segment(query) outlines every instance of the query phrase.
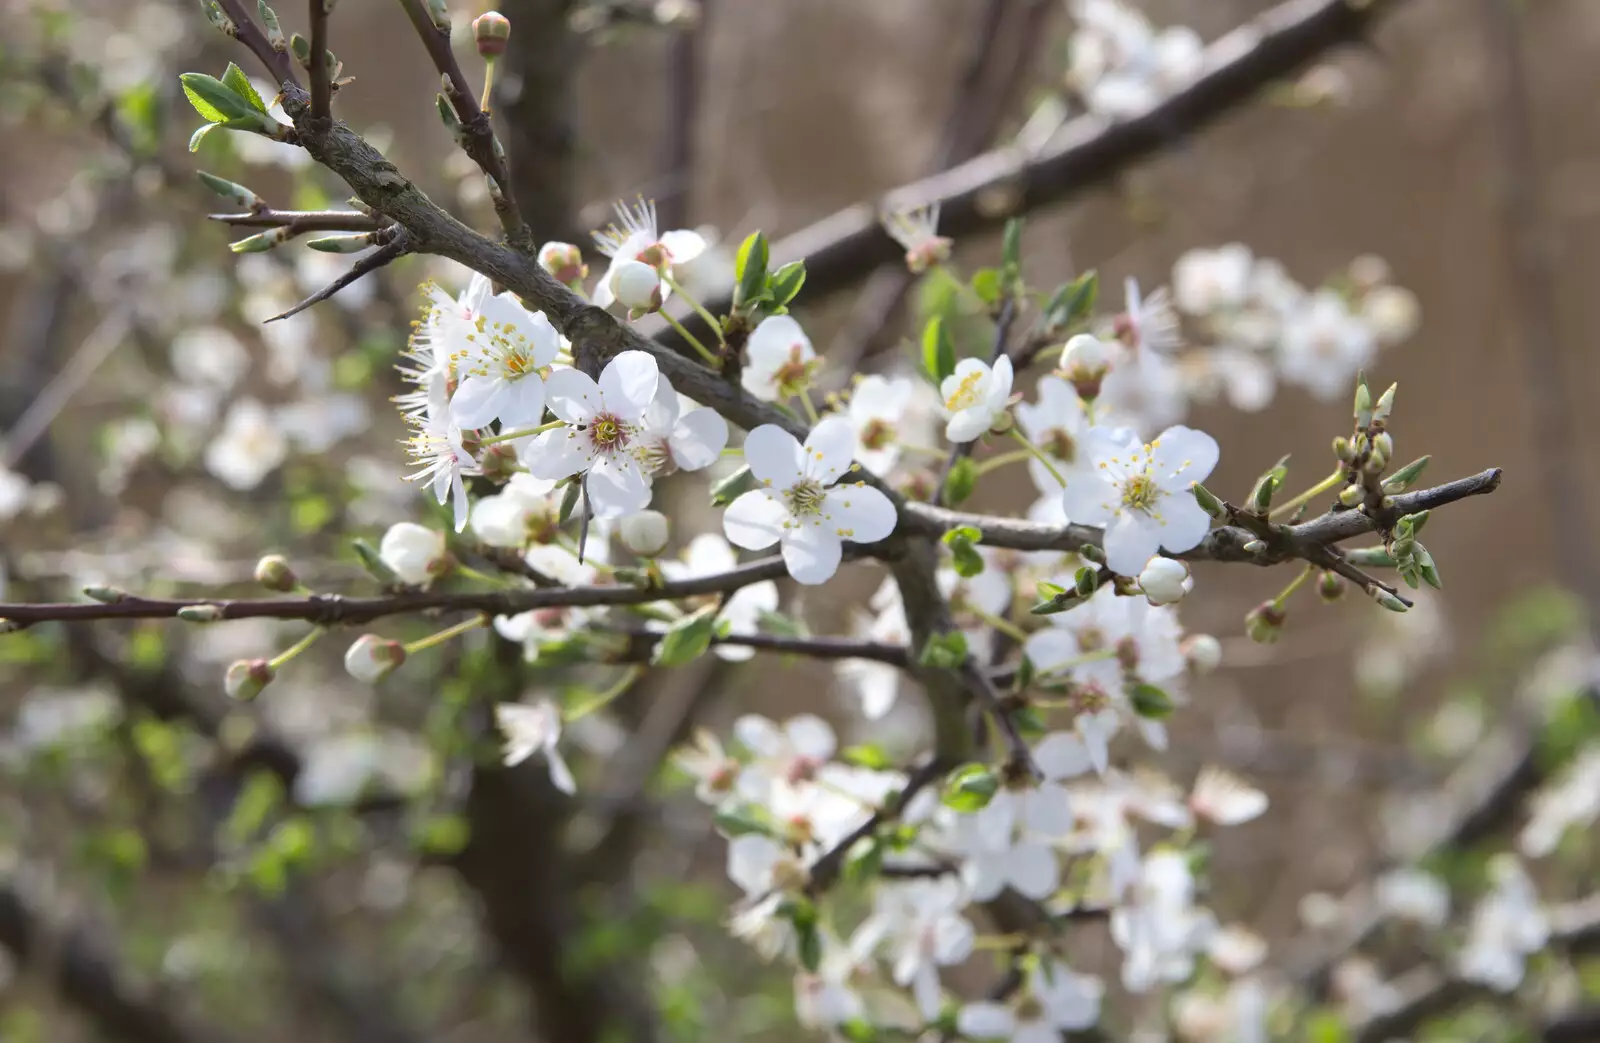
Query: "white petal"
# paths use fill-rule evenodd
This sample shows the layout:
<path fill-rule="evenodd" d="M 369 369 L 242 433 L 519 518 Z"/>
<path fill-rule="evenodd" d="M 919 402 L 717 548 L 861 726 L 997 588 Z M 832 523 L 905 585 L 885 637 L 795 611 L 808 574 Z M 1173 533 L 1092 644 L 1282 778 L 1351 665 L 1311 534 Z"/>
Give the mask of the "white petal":
<path fill-rule="evenodd" d="M 791 520 L 787 508 L 765 490 L 753 490 L 743 494 L 728 507 L 723 516 L 723 529 L 728 541 L 739 547 L 751 550 L 763 550 L 778 542 L 785 531 L 784 525 Z"/>
<path fill-rule="evenodd" d="M 1107 567 L 1117 574 L 1132 577 L 1137 576 L 1151 557 L 1158 552 L 1164 529 L 1158 521 L 1138 511 L 1122 511 L 1106 529 L 1104 539 Z"/>
<path fill-rule="evenodd" d="M 933 954 L 936 961 L 942 965 L 956 964 L 966 959 L 975 946 L 975 930 L 971 922 L 960 916 L 945 916 L 940 918 L 935 927 Z"/>
<path fill-rule="evenodd" d="M 827 523 L 840 538 L 859 543 L 873 543 L 886 538 L 894 531 L 898 519 L 897 512 L 887 497 L 878 489 L 862 484 L 849 484 L 832 487 L 825 495 L 822 513 Z"/>
<path fill-rule="evenodd" d="M 993 415 L 987 410 L 980 407 L 976 407 L 955 413 L 947 423 L 945 433 L 949 442 L 964 443 L 973 441 L 988 431 L 994 420 Z"/>
<path fill-rule="evenodd" d="M 548 763 L 551 782 L 559 790 L 569 795 L 575 794 L 577 787 L 571 771 L 558 751 L 552 747 L 546 750 L 546 756 Z"/>
<path fill-rule="evenodd" d="M 782 752 L 785 741 L 784 734 L 774 722 L 768 718 L 755 714 L 744 714 L 734 722 L 733 730 L 735 737 L 755 755 L 763 757 L 776 757 Z"/>
<path fill-rule="evenodd" d="M 451 420 L 465 430 L 483 428 L 498 419 L 501 406 L 501 392 L 505 385 L 503 381 L 497 378 L 484 376 L 469 376 L 462 380 L 450 400 Z"/>
<path fill-rule="evenodd" d="M 467 494 L 463 480 L 459 472 L 452 475 L 451 488 L 452 493 L 454 530 L 458 533 L 464 531 L 468 521 L 470 508 Z"/>
<path fill-rule="evenodd" d="M 803 474 L 829 486 L 850 468 L 857 447 L 855 430 L 846 418 L 835 415 L 822 420 L 810 433 L 804 442 Z"/>
<path fill-rule="evenodd" d="M 674 461 L 681 470 L 692 471 L 706 468 L 717 461 L 727 443 L 729 434 L 727 422 L 715 410 L 701 408 L 692 410 L 682 416 L 673 429 L 668 445 Z"/>
<path fill-rule="evenodd" d="M 643 427 L 648 431 L 658 435 L 670 435 L 678 421 L 681 407 L 678 395 L 667 382 L 661 380 L 658 384 L 657 394 L 646 411 L 642 420 Z"/>
<path fill-rule="evenodd" d="M 1013 365 L 1008 355 L 1002 355 L 995 363 L 992 369 L 992 378 L 985 399 L 986 403 L 996 410 L 1002 409 L 1011 392 L 1014 378 Z"/>
<path fill-rule="evenodd" d="M 811 343 L 798 322 L 792 316 L 780 315 L 770 317 L 762 321 L 751 334 L 746 346 L 747 357 L 750 367 L 764 371 L 774 370 L 789 360 L 793 347 L 800 347 L 801 361 L 807 361 L 815 356 Z"/>
<path fill-rule="evenodd" d="M 660 379 L 659 368 L 654 358 L 646 352 L 634 350 L 620 352 L 607 364 L 600 377 L 599 387 L 607 410 L 623 419 L 632 420 L 642 417 L 656 395 Z"/>
<path fill-rule="evenodd" d="M 776 425 L 767 424 L 756 427 L 746 437 L 744 448 L 745 459 L 753 475 L 765 485 L 779 491 L 789 489 L 802 479 L 802 447 L 794 437 Z"/>
<path fill-rule="evenodd" d="M 1073 523 L 1091 526 L 1103 526 L 1111 522 L 1116 509 L 1118 498 L 1117 490 L 1096 471 L 1080 468 L 1075 468 L 1062 472 L 1067 484 L 1061 488 L 1061 503 L 1067 518 Z"/>
<path fill-rule="evenodd" d="M 814 525 L 805 525 L 791 530 L 782 539 L 782 554 L 790 575 L 800 584 L 813 585 L 824 583 L 836 573 L 842 558 L 842 544 L 839 537 L 830 531 Z"/>
<path fill-rule="evenodd" d="M 1041 836 L 1054 838 L 1066 836 L 1072 831 L 1075 821 L 1068 793 L 1065 788 L 1046 781 L 1024 795 L 1024 824 L 1028 830 Z"/>
<path fill-rule="evenodd" d="M 977 1002 L 963 1006 L 957 1015 L 957 1027 L 962 1036 L 980 1040 L 1003 1040 L 1011 1037 L 1016 1027 L 1015 1017 L 1010 1008 L 1000 1003 L 988 1002 Z"/>
<path fill-rule="evenodd" d="M 1049 780 L 1057 781 L 1081 775 L 1092 769 L 1092 762 L 1083 742 L 1076 734 L 1062 731 L 1049 734 L 1034 747 L 1033 756 L 1035 763 Z"/>
<path fill-rule="evenodd" d="M 538 375 L 529 373 L 508 384 L 502 400 L 499 416 L 503 429 L 536 426 L 542 422 L 545 406 L 545 389 L 543 381 Z"/>
<path fill-rule="evenodd" d="M 613 518 L 635 513 L 648 506 L 651 496 L 650 486 L 630 458 L 601 456 L 595 460 L 586 479 L 591 504 L 596 518 Z"/>
<path fill-rule="evenodd" d="M 1070 631 L 1058 626 L 1054 626 L 1034 632 L 1028 636 L 1024 646 L 1024 652 L 1039 671 L 1050 672 L 1080 656 L 1081 652 L 1077 639 Z"/>
<path fill-rule="evenodd" d="M 575 369 L 560 369 L 551 373 L 546 383 L 546 403 L 551 412 L 565 422 L 574 424 L 584 422 L 601 408 L 602 398 L 600 387 L 587 374 Z"/>
<path fill-rule="evenodd" d="M 1174 553 L 1180 553 L 1194 548 L 1204 539 L 1210 527 L 1211 518 L 1188 491 L 1172 492 L 1159 506 L 1162 521 L 1165 523 L 1160 533 L 1161 546 Z"/>
<path fill-rule="evenodd" d="M 1023 843 L 1013 848 L 1008 857 L 1010 882 L 1014 890 L 1026 897 L 1041 900 L 1051 895 L 1059 885 L 1059 863 L 1053 850 L 1043 844 Z"/>
<path fill-rule="evenodd" d="M 592 442 L 568 428 L 560 428 L 538 434 L 520 454 L 522 461 L 534 478 L 559 480 L 586 469 L 593 458 Z"/>
<path fill-rule="evenodd" d="M 1219 445 L 1209 434 L 1186 426 L 1175 426 L 1167 429 L 1152 442 L 1152 475 L 1163 489 L 1186 490 L 1190 483 L 1205 480 L 1217 464 L 1219 457 Z"/>
<path fill-rule="evenodd" d="M 784 728 L 790 744 L 797 754 L 823 760 L 831 758 L 836 747 L 836 739 L 832 728 L 819 717 L 811 714 L 801 714 L 788 721 Z"/>
<path fill-rule="evenodd" d="M 700 256 L 708 247 L 706 240 L 699 233 L 688 230 L 674 230 L 662 233 L 659 242 L 669 255 L 671 262 L 674 266 L 685 264 Z"/>

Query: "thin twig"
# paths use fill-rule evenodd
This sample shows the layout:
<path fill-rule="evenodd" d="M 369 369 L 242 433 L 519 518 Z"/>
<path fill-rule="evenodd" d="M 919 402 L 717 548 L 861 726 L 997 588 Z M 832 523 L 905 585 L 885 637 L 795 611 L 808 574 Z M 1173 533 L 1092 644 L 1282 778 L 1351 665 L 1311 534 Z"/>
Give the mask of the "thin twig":
<path fill-rule="evenodd" d="M 287 51 L 274 48 L 242 0 L 216 0 L 235 26 L 233 36 L 257 57 L 280 87 L 286 84 L 299 87 L 299 81 L 293 69 L 293 63 Z"/>
<path fill-rule="evenodd" d="M 323 288 L 286 311 L 267 320 L 271 322 L 289 318 L 320 302 L 328 299 L 366 275 L 391 263 L 410 252 L 405 233 L 397 228 L 390 238 L 375 250 L 359 257 L 351 267 Z M 386 230 L 373 233 L 375 245 Z"/>
<path fill-rule="evenodd" d="M 390 223 L 385 218 L 355 210 L 296 211 L 265 208 L 261 210 L 233 213 L 216 213 L 207 215 L 210 220 L 236 227 L 287 228 L 291 236 L 312 232 L 367 232 L 379 230 Z"/>
<path fill-rule="evenodd" d="M 870 815 L 868 819 L 816 859 L 810 866 L 808 890 L 813 894 L 818 894 L 828 889 L 836 882 L 846 858 L 857 843 L 871 836 L 881 827 L 896 820 L 906 809 L 914 797 L 925 788 L 936 781 L 953 766 L 934 758 L 912 769 L 904 786 L 881 808 Z"/>
<path fill-rule="evenodd" d="M 310 28 L 310 62 L 309 75 L 311 102 L 311 118 L 314 122 L 325 123 L 331 120 L 331 82 L 330 55 L 328 49 L 329 11 L 332 0 L 308 0 Z"/>

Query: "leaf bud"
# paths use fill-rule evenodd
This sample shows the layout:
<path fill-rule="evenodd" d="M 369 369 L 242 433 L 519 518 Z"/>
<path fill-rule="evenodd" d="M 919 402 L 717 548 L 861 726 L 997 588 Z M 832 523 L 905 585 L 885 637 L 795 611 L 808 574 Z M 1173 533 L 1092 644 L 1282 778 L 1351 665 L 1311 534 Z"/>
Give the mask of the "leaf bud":
<path fill-rule="evenodd" d="M 280 592 L 289 592 L 295 590 L 299 584 L 298 578 L 286 558 L 280 555 L 268 555 L 261 558 L 255 566 L 254 577 L 257 583 L 269 590 Z"/>

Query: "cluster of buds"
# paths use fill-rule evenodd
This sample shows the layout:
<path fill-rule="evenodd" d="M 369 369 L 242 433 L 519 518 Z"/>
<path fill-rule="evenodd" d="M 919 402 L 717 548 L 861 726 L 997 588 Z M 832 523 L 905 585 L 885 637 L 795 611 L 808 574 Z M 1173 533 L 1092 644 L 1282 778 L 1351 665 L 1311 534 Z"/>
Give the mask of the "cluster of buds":
<path fill-rule="evenodd" d="M 1422 581 L 1438 590 L 1441 586 L 1438 571 L 1430 554 L 1416 538 L 1429 517 L 1428 510 L 1417 513 L 1405 515 L 1397 521 L 1391 538 L 1386 544 L 1386 549 L 1395 562 L 1401 576 L 1411 588 L 1416 589 Z"/>

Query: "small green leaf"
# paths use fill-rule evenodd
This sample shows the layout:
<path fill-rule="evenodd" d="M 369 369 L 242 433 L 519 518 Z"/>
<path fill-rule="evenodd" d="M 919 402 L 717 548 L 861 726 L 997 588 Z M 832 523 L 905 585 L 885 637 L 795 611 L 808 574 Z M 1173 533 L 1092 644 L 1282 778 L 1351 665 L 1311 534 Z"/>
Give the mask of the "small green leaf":
<path fill-rule="evenodd" d="M 1143 717 L 1158 720 L 1169 716 L 1175 707 L 1175 703 L 1163 689 L 1146 683 L 1140 683 L 1133 686 L 1130 695 L 1130 700 L 1136 713 Z"/>
<path fill-rule="evenodd" d="M 356 538 L 350 542 L 363 569 L 378 582 L 386 586 L 399 583 L 399 578 L 383 561 L 377 550 L 366 539 Z"/>
<path fill-rule="evenodd" d="M 967 639 L 962 631 L 952 631 L 941 634 L 936 634 L 930 637 L 919 656 L 919 662 L 925 666 L 938 669 L 959 669 L 965 665 L 968 655 Z"/>
<path fill-rule="evenodd" d="M 925 325 L 921 340 L 923 368 L 937 386 L 956 369 L 956 349 L 941 317 L 935 316 Z"/>
<path fill-rule="evenodd" d="M 769 287 L 770 294 L 776 306 L 786 306 L 798 295 L 805 281 L 806 273 L 804 260 L 787 263 L 779 268 L 772 276 Z"/>
<path fill-rule="evenodd" d="M 1021 262 L 1021 239 L 1023 220 L 1019 216 L 1008 219 L 1003 232 L 1001 274 L 1002 292 L 1015 293 L 1019 289 Z"/>
<path fill-rule="evenodd" d="M 714 816 L 714 826 L 729 838 L 747 835 L 758 835 L 769 836 L 773 833 L 771 825 L 746 809 L 718 811 Z"/>
<path fill-rule="evenodd" d="M 951 468 L 944 485 L 945 502 L 953 506 L 961 504 L 973 494 L 978 477 L 978 467 L 970 457 L 959 457 Z"/>
<path fill-rule="evenodd" d="M 869 843 L 860 846 L 848 857 L 844 869 L 844 878 L 855 883 L 864 883 L 877 877 L 881 871 L 884 857 L 884 843 L 874 837 Z"/>
<path fill-rule="evenodd" d="M 758 617 L 759 626 L 764 631 L 779 636 L 797 638 L 810 637 L 810 630 L 801 619 L 780 612 L 763 610 Z"/>
<path fill-rule="evenodd" d="M 198 171 L 197 175 L 204 185 L 216 194 L 231 203 L 249 209 L 259 206 L 262 201 L 255 193 L 243 186 L 204 171 Z M 203 130 L 215 125 L 209 124 L 202 128 Z"/>
<path fill-rule="evenodd" d="M 652 655 L 652 663 L 661 666 L 680 666 L 692 661 L 705 653 L 709 646 L 713 635 L 717 605 L 707 605 L 673 623 L 657 644 Z"/>
<path fill-rule="evenodd" d="M 575 478 L 567 481 L 558 513 L 558 524 L 564 525 L 570 519 L 576 508 L 581 497 L 582 489 L 581 479 Z"/>
<path fill-rule="evenodd" d="M 758 230 L 745 239 L 738 251 L 735 264 L 737 285 L 734 300 L 735 307 L 765 295 L 768 284 L 769 247 L 763 233 Z"/>
<path fill-rule="evenodd" d="M 1226 520 L 1228 512 L 1223 502 L 1200 483 L 1196 481 L 1192 486 L 1193 495 L 1200 506 L 1214 519 Z"/>
<path fill-rule="evenodd" d="M 1082 566 L 1076 572 L 1074 578 L 1074 586 L 1077 594 L 1085 598 L 1093 594 L 1098 588 L 1100 584 L 1099 570 L 1091 566 Z"/>
<path fill-rule="evenodd" d="M 951 551 L 954 568 L 958 575 L 968 579 L 984 572 L 985 562 L 974 546 L 981 540 L 981 531 L 970 525 L 948 531 L 942 538 L 944 543 Z"/>
<path fill-rule="evenodd" d="M 199 115 L 211 123 L 224 123 L 232 120 L 249 119 L 260 115 L 255 106 L 218 79 L 202 73 L 184 73 L 179 78 L 186 96 Z"/>
<path fill-rule="evenodd" d="M 958 768 L 947 777 L 941 799 L 944 804 L 954 810 L 965 813 L 975 812 L 987 806 L 1000 787 L 999 780 L 986 766 L 979 764 L 969 764 Z"/>
<path fill-rule="evenodd" d="M 1091 270 L 1058 288 L 1043 309 L 1042 322 L 1046 330 L 1053 334 L 1064 332 L 1091 314 L 1096 303 L 1098 288 L 1097 271 Z"/>
<path fill-rule="evenodd" d="M 204 139 L 209 133 L 218 128 L 219 124 L 215 123 L 204 123 L 192 135 L 188 144 L 188 151 L 191 153 L 197 152 Z"/>
<path fill-rule="evenodd" d="M 327 236 L 306 241 L 305 245 L 309 248 L 320 252 L 338 254 L 355 254 L 372 246 L 372 238 L 370 233 L 352 233 Z"/>
<path fill-rule="evenodd" d="M 807 971 L 815 973 L 820 967 L 823 953 L 821 935 L 814 922 L 803 925 L 796 924 L 797 950 L 800 963 Z"/>
<path fill-rule="evenodd" d="M 464 815 L 436 814 L 424 819 L 413 827 L 413 841 L 417 848 L 426 853 L 441 856 L 451 856 L 461 853 L 470 839 L 470 827 Z"/>
<path fill-rule="evenodd" d="M 995 306 L 1003 296 L 1003 279 L 1001 271 L 996 268 L 983 268 L 975 272 L 971 281 L 972 290 L 986 305 Z"/>
<path fill-rule="evenodd" d="M 741 468 L 733 474 L 713 484 L 711 488 L 711 504 L 716 507 L 725 508 L 745 493 L 760 487 L 760 483 L 747 466 Z"/>
<path fill-rule="evenodd" d="M 263 115 L 268 113 L 268 107 L 246 75 L 235 63 L 230 62 L 221 81 L 227 87 Z"/>

